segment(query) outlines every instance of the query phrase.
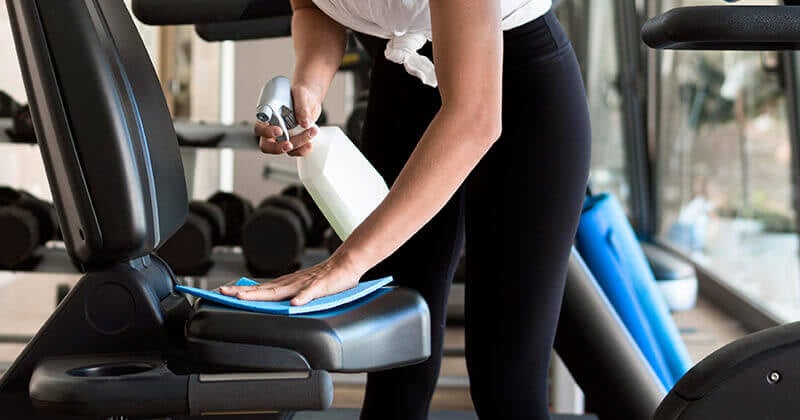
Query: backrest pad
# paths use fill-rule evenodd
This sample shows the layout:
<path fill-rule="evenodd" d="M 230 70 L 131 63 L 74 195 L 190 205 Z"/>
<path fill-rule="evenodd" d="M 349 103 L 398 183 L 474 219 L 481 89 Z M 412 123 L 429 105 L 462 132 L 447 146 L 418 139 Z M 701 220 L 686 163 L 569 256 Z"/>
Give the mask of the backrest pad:
<path fill-rule="evenodd" d="M 109 264 L 148 254 L 175 232 L 185 221 L 188 206 L 185 179 L 174 129 L 159 83 L 140 37 L 122 0 L 7 0 L 12 29 L 32 112 L 35 129 L 68 251 L 78 261 L 88 266 Z"/>

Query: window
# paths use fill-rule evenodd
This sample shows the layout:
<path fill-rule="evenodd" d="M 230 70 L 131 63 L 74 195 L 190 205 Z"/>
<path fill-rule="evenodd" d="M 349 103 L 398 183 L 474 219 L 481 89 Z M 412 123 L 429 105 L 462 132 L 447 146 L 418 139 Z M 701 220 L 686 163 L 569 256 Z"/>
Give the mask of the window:
<path fill-rule="evenodd" d="M 800 319 L 800 273 L 798 261 L 798 245 L 792 199 L 791 151 L 785 89 L 779 57 L 775 52 L 709 51 L 668 51 L 661 51 L 659 74 L 660 87 L 657 162 L 659 223 L 660 237 L 689 253 L 695 260 L 757 304 L 786 321 Z M 718 1 L 675 1 L 665 3 L 662 12 L 673 7 L 706 4 L 720 5 Z"/>

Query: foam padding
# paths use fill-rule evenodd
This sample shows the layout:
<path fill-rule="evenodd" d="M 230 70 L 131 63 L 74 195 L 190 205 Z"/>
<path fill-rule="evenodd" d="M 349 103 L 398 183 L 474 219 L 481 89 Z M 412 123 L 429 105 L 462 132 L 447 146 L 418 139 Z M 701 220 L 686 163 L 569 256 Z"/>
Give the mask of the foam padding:
<path fill-rule="evenodd" d="M 659 293 L 656 282 L 645 256 L 621 206 L 612 195 L 603 194 L 587 198 L 577 234 L 577 248 L 626 326 L 666 388 L 670 389 L 691 365 L 688 352 L 663 298 Z"/>
<path fill-rule="evenodd" d="M 220 304 L 243 310 L 262 313 L 286 315 L 302 314 L 336 309 L 338 307 L 355 301 L 372 294 L 393 281 L 392 276 L 360 283 L 354 288 L 332 295 L 313 300 L 303 306 L 292 306 L 289 300 L 273 302 L 241 300 L 237 298 L 223 295 L 216 291 L 183 286 L 176 286 L 176 290 Z M 242 278 L 234 285 L 239 286 L 252 286 L 260 284 L 247 278 Z"/>

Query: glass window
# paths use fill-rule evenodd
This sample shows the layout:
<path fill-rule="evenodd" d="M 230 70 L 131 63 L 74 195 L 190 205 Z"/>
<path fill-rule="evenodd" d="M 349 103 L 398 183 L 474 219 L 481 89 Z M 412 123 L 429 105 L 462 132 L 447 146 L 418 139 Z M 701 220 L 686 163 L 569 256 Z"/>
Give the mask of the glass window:
<path fill-rule="evenodd" d="M 779 56 L 773 52 L 709 51 L 662 51 L 659 73 L 661 88 L 657 162 L 660 236 L 692 255 L 694 259 L 756 303 L 787 321 L 800 319 L 800 300 L 798 260 L 798 245 L 792 199 L 791 153 L 785 89 L 781 80 Z M 675 1 L 665 3 L 664 11 L 672 7 L 722 3 L 715 1 Z"/>

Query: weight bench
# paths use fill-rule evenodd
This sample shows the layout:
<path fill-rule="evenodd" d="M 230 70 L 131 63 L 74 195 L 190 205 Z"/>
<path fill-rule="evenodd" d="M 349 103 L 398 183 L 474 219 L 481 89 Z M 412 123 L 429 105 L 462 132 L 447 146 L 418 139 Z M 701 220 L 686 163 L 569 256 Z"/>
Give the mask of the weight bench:
<path fill-rule="evenodd" d="M 136 416 L 192 416 L 215 413 L 272 412 L 275 418 L 285 418 L 290 411 L 326 409 L 332 402 L 333 389 L 330 372 L 365 372 L 424 361 L 430 355 L 429 312 L 421 296 L 407 289 L 388 288 L 339 309 L 293 317 L 245 312 L 198 301 L 193 305 L 175 289 L 175 275 L 153 252 L 183 224 L 188 212 L 188 198 L 175 132 L 152 65 L 122 0 L 7 0 L 13 33 L 41 151 L 69 256 L 87 271 L 0 380 L 0 407 L 15 418 L 48 418 L 68 415 L 87 417 Z"/>

